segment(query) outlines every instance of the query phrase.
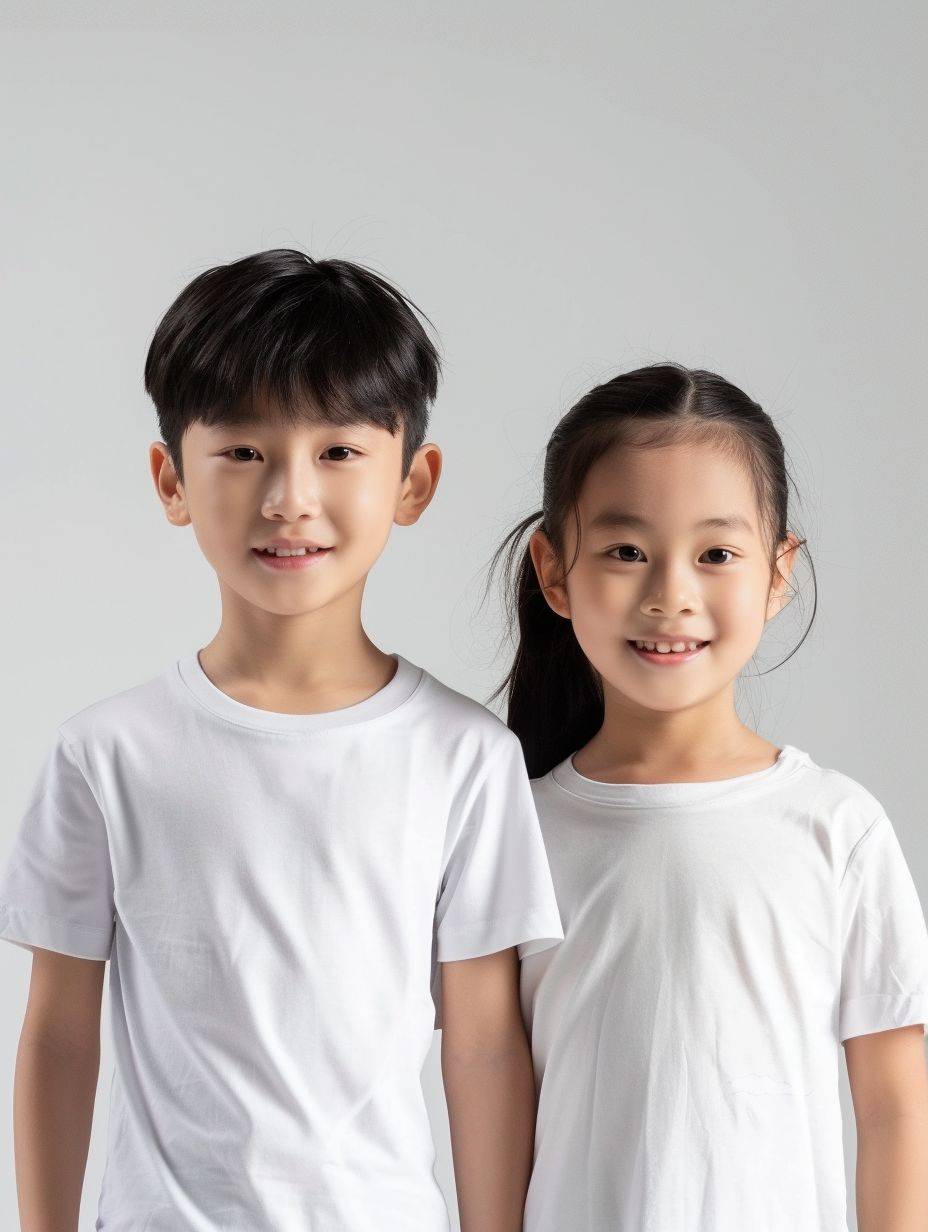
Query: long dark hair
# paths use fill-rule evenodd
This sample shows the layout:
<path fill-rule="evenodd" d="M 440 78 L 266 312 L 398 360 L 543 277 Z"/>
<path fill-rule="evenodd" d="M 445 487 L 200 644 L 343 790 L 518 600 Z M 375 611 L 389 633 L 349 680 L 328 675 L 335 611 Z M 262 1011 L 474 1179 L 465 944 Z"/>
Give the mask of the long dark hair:
<path fill-rule="evenodd" d="M 575 562 L 564 561 L 567 518 L 574 518 L 579 549 L 580 524 L 578 498 L 587 473 L 601 455 L 619 443 L 634 447 L 658 446 L 673 441 L 714 439 L 734 452 L 751 474 L 771 552 L 771 580 L 777 565 L 776 549 L 788 535 L 789 490 L 795 487 L 788 471 L 782 439 L 768 414 L 736 386 L 712 372 L 664 362 L 624 373 L 591 389 L 560 419 L 547 445 L 543 475 L 542 507 L 513 528 L 492 557 L 490 580 L 503 562 L 510 630 L 518 629 L 517 647 L 511 669 L 493 696 L 508 695 L 507 723 L 520 739 L 530 777 L 539 777 L 588 742 L 603 724 L 604 706 L 601 680 L 579 645 L 571 622 L 552 611 L 541 590 L 527 544 L 522 544 L 529 531 L 542 530 L 556 551 L 566 577 Z M 806 638 L 815 614 L 816 600 L 803 636 L 787 657 L 791 657 Z M 804 537 L 798 541 L 809 563 L 815 593 L 815 574 Z"/>

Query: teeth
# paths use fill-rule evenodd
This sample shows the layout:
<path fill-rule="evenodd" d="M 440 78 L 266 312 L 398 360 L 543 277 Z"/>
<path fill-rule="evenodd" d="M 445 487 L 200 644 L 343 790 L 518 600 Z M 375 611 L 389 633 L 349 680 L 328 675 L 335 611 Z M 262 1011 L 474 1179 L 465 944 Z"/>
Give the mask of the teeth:
<path fill-rule="evenodd" d="M 261 550 L 267 554 L 275 555 L 279 557 L 300 556 L 317 552 L 318 548 L 301 548 L 289 550 L 289 549 L 265 548 Z"/>
<path fill-rule="evenodd" d="M 636 639 L 635 644 L 640 649 L 664 654 L 669 653 L 681 653 L 696 650 L 701 643 L 695 641 L 655 642 L 644 640 Z"/>

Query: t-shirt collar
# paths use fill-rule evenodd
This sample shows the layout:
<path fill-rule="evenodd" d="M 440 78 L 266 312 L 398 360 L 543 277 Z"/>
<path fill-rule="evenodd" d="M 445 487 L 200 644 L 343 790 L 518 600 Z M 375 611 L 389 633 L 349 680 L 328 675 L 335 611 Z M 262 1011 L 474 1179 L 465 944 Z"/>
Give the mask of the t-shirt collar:
<path fill-rule="evenodd" d="M 223 718 L 241 726 L 267 731 L 304 733 L 322 731 L 369 721 L 393 711 L 411 697 L 422 681 L 423 671 L 399 654 L 392 654 L 398 665 L 393 676 L 382 688 L 369 697 L 350 706 L 325 712 L 305 714 L 273 712 L 242 703 L 224 692 L 210 680 L 199 661 L 199 650 L 178 659 L 175 666 L 177 675 L 183 686 L 206 708 Z"/>
<path fill-rule="evenodd" d="M 655 783 L 607 783 L 587 778 L 576 771 L 572 755 L 550 770 L 550 776 L 558 786 L 576 796 L 611 806 L 642 809 L 690 806 L 730 799 L 763 791 L 780 782 L 809 761 L 808 755 L 794 746 L 787 744 L 782 747 L 775 763 L 758 771 L 727 779 L 699 782 Z"/>

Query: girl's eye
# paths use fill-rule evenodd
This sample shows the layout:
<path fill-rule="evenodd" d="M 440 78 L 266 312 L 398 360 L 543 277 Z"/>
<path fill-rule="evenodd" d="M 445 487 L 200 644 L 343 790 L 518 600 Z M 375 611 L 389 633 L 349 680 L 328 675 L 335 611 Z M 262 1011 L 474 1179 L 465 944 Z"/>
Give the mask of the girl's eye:
<path fill-rule="evenodd" d="M 722 548 L 713 548 L 707 550 L 700 559 L 701 561 L 705 557 L 709 557 L 715 554 L 726 554 L 728 558 L 734 559 L 734 554 L 731 550 Z M 727 559 L 709 559 L 706 563 L 715 564 L 723 564 L 728 563 Z"/>
<path fill-rule="evenodd" d="M 324 452 L 324 456 L 334 461 L 343 461 L 347 460 L 349 456 L 357 452 L 349 447 L 341 446 L 335 446 L 328 449 Z M 337 457 L 329 457 L 333 454 L 337 454 Z"/>
<path fill-rule="evenodd" d="M 252 447 L 234 447 L 230 450 L 224 452 L 233 455 L 235 461 L 242 462 L 253 460 L 250 458 L 243 458 L 235 456 L 240 453 L 249 453 L 256 454 L 257 450 Z"/>
<path fill-rule="evenodd" d="M 622 544 L 610 550 L 609 555 L 615 556 L 615 558 L 627 563 L 635 563 L 644 562 L 646 558 L 640 549 L 633 545 L 627 544 Z"/>

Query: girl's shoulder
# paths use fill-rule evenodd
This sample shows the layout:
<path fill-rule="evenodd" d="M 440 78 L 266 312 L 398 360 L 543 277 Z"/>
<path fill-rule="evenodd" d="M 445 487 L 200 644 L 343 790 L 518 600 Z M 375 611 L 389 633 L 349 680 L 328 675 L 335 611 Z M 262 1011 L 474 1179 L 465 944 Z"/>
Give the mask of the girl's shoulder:
<path fill-rule="evenodd" d="M 819 764 L 807 752 L 804 756 L 806 776 L 798 780 L 797 786 L 806 788 L 818 809 L 833 817 L 845 813 L 867 819 L 871 822 L 884 813 L 883 805 L 874 793 L 860 781 L 846 772 L 836 768 Z"/>
<path fill-rule="evenodd" d="M 894 829 L 883 804 L 874 792 L 860 781 L 846 772 L 833 767 L 821 765 L 807 755 L 808 770 L 806 787 L 807 797 L 803 810 L 810 832 L 822 848 L 830 851 L 837 866 L 845 867 L 867 850 L 867 841 L 875 834 L 882 834 L 892 843 L 896 842 Z"/>
<path fill-rule="evenodd" d="M 817 762 L 806 750 L 785 743 L 775 764 L 763 771 L 733 779 L 702 783 L 628 785 L 596 783 L 578 774 L 570 757 L 530 782 L 537 810 L 545 827 L 570 826 L 575 815 L 603 809 L 653 813 L 669 821 L 692 812 L 724 823 L 727 816 L 740 823 L 747 810 L 758 824 L 763 821 L 779 829 L 782 825 L 811 836 L 819 847 L 829 849 L 834 858 L 850 852 L 879 818 L 888 824 L 882 803 L 870 789 L 846 772 Z"/>

